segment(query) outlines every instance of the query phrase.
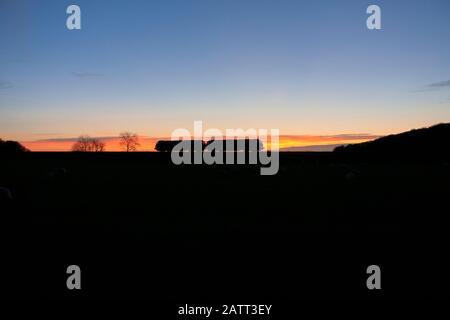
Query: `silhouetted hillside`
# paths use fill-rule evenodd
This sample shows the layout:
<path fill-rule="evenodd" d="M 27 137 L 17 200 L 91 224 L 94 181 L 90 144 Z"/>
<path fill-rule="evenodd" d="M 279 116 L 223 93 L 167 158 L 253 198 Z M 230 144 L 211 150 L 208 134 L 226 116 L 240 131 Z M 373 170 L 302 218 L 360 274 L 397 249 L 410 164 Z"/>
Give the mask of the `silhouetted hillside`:
<path fill-rule="evenodd" d="M 11 154 L 18 154 L 30 151 L 18 142 L 16 141 L 4 141 L 0 138 L 0 155 L 6 154 L 10 155 Z"/>
<path fill-rule="evenodd" d="M 373 141 L 356 144 L 352 144 L 335 148 L 333 152 L 340 153 L 364 153 L 380 155 L 411 156 L 418 156 L 430 158 L 449 158 L 450 154 L 450 123 L 436 125 L 428 128 L 416 129 L 406 132 L 398 134 L 386 136 Z"/>

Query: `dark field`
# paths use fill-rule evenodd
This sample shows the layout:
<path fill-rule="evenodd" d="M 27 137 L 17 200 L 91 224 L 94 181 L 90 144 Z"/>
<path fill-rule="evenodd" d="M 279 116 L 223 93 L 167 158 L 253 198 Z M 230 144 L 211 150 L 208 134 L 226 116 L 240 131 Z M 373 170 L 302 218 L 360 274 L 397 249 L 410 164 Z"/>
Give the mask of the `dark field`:
<path fill-rule="evenodd" d="M 18 157 L 0 159 L 0 185 L 10 189 L 14 200 L 2 202 L 2 273 L 7 279 L 1 289 L 4 295 L 23 297 L 139 297 L 170 301 L 241 301 L 293 299 L 315 297 L 392 298 L 433 296 L 440 297 L 449 296 L 446 289 L 448 266 L 448 200 L 450 196 L 450 165 L 442 161 L 357 157 L 328 153 L 281 153 L 280 170 L 276 176 L 259 176 L 259 166 L 227 165 L 172 165 L 168 154 L 150 153 L 29 153 Z M 84 289 L 77 292 L 66 290 L 66 267 L 71 264 L 81 265 Z M 382 291 L 369 291 L 366 287 L 366 268 L 373 263 L 382 268 Z"/>

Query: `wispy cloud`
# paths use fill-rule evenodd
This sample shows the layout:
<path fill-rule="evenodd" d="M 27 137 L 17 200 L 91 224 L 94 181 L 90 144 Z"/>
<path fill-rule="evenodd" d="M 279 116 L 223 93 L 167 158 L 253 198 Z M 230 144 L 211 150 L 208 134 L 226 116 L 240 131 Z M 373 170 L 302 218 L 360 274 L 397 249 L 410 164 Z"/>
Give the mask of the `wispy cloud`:
<path fill-rule="evenodd" d="M 281 135 L 280 138 L 281 139 L 289 141 L 297 141 L 306 143 L 313 142 L 334 142 L 349 141 L 366 140 L 370 140 L 377 139 L 383 136 L 364 133 L 358 133 L 356 134 L 348 134 L 326 135 Z"/>
<path fill-rule="evenodd" d="M 43 132 L 39 133 L 33 133 L 29 135 L 37 138 L 42 137 L 46 137 L 45 140 L 50 139 L 52 138 L 50 137 L 57 137 L 57 139 L 64 139 L 60 137 L 62 136 L 62 134 L 57 132 Z"/>
<path fill-rule="evenodd" d="M 333 151 L 336 147 L 341 146 L 346 144 L 327 144 L 325 145 L 315 145 L 303 146 L 299 146 L 280 148 L 280 151 L 294 151 L 292 152 L 299 151 L 320 152 L 329 151 Z"/>
<path fill-rule="evenodd" d="M 0 81 L 0 90 L 3 89 L 8 89 L 14 87 L 13 83 L 6 81 Z"/>
<path fill-rule="evenodd" d="M 77 78 L 82 79 L 94 79 L 103 77 L 104 75 L 99 73 L 85 72 L 72 72 L 72 75 Z"/>
<path fill-rule="evenodd" d="M 450 87 L 450 80 L 445 81 L 437 82 L 426 85 L 426 88 L 434 88 L 438 89 L 439 88 L 443 88 Z"/>
<path fill-rule="evenodd" d="M 56 138 L 40 139 L 33 142 L 76 142 L 78 139 L 78 137 L 72 137 L 68 138 Z M 119 137 L 111 136 L 99 137 L 95 136 L 94 138 L 101 139 L 99 140 L 106 141 L 116 139 Z"/>
<path fill-rule="evenodd" d="M 450 88 L 450 80 L 446 80 L 448 81 L 442 81 L 438 82 L 430 83 L 421 87 L 421 88 L 412 91 L 415 92 L 423 92 L 434 91 L 443 89 L 448 88 Z"/>

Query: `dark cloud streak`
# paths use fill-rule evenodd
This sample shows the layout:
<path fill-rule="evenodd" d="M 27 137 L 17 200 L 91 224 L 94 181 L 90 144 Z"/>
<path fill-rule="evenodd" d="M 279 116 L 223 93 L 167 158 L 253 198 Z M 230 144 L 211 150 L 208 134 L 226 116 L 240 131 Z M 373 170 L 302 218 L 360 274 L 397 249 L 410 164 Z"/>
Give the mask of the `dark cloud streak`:
<path fill-rule="evenodd" d="M 427 85 L 426 88 L 437 88 L 435 89 L 450 87 L 450 80 L 446 80 L 448 81 L 444 81 L 432 83 Z"/>
<path fill-rule="evenodd" d="M 6 81 L 0 81 L 0 89 L 7 89 L 12 88 L 14 87 L 13 83 Z"/>
<path fill-rule="evenodd" d="M 87 72 L 72 72 L 72 75 L 77 78 L 82 79 L 94 79 L 103 77 L 103 74 Z"/>

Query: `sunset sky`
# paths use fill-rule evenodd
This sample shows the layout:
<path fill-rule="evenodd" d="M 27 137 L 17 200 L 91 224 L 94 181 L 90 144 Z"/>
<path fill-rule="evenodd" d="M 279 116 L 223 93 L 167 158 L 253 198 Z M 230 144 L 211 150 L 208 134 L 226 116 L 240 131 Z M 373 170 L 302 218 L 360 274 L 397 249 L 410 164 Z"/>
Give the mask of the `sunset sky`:
<path fill-rule="evenodd" d="M 203 120 L 205 128 L 276 128 L 280 130 L 282 148 L 366 141 L 379 136 L 450 121 L 450 0 L 398 0 L 394 1 L 330 0 L 164 0 L 138 1 L 65 0 L 46 1 L 0 0 L 0 138 L 22 141 L 33 150 L 68 150 L 76 137 L 82 134 L 105 138 L 108 150 L 116 150 L 118 133 L 125 131 L 137 132 L 144 150 L 151 150 L 156 138 L 169 137 L 175 128 L 192 129 L 194 120 Z M 372 31 L 366 28 L 366 8 L 371 4 L 380 5 L 382 12 L 382 30 Z M 69 31 L 66 27 L 66 7 L 74 3 L 81 7 L 82 30 Z"/>

